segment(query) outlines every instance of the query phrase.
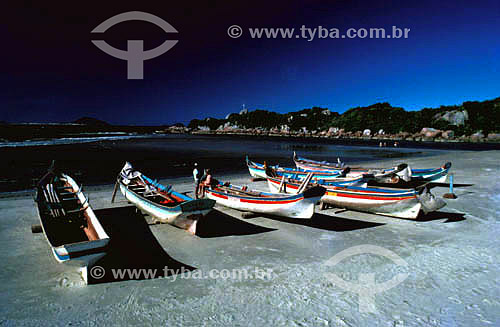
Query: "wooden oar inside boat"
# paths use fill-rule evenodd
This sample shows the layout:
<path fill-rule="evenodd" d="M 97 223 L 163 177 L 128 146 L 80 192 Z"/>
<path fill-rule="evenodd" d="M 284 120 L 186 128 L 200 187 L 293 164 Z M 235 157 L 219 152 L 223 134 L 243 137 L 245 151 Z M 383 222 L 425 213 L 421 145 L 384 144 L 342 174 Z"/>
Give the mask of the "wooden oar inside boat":
<path fill-rule="evenodd" d="M 311 180 L 313 176 L 313 172 L 309 172 L 304 180 L 298 189 L 297 188 L 296 194 L 299 194 L 303 192 L 304 191 Z"/>

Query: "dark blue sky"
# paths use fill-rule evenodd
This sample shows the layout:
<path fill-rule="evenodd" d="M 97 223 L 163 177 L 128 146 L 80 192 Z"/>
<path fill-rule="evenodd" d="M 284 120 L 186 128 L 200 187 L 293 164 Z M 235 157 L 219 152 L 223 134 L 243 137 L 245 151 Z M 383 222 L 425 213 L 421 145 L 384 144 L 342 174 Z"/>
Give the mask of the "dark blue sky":
<path fill-rule="evenodd" d="M 2 61 L 5 65 L 0 80 L 0 119 L 12 122 L 48 122 L 71 121 L 83 116 L 91 116 L 116 124 L 138 124 L 155 125 L 189 121 L 194 118 L 214 117 L 223 118 L 227 113 L 239 111 L 244 102 L 248 108 L 287 112 L 315 106 L 322 106 L 340 112 L 352 107 L 384 102 L 410 110 L 500 97 L 500 1 L 417 1 L 286 1 L 235 3 L 231 1 L 206 4 L 166 2 L 161 6 L 145 2 L 126 4 L 43 4 L 6 9 L 7 18 L 0 33 L 3 40 Z M 128 39 L 144 39 L 146 49 L 154 48 L 167 39 L 179 39 L 178 44 L 168 52 L 144 63 L 144 80 L 126 80 L 126 62 L 109 56 L 95 47 L 90 41 L 96 37 L 89 32 L 108 17 L 131 10 L 144 11 L 161 17 L 177 29 L 179 34 L 166 34 L 156 26 L 145 22 L 123 22 L 105 32 L 103 39 L 117 48 L 125 49 Z M 398 27 L 411 29 L 408 39 L 315 39 L 309 42 L 304 39 L 251 39 L 247 29 L 251 27 L 286 27 L 298 29 L 303 25 L 312 28 L 319 26 L 337 28 L 344 32 L 349 28 Z M 235 23 L 244 29 L 242 38 L 234 39 L 227 36 L 227 28 Z"/>

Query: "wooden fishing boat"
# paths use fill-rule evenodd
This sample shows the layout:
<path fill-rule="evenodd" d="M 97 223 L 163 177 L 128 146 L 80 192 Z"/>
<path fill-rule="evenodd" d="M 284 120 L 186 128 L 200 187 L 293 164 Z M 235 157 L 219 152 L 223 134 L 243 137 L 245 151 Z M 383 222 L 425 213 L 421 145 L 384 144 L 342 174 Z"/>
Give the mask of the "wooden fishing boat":
<path fill-rule="evenodd" d="M 451 166 L 451 162 L 447 162 L 442 166 L 438 168 L 422 169 L 411 169 L 411 176 L 412 180 L 420 180 L 427 181 L 435 183 L 445 183 Z"/>
<path fill-rule="evenodd" d="M 84 282 L 88 283 L 88 268 L 105 255 L 106 247 L 110 239 L 97 218 L 81 188 L 70 176 L 56 171 L 53 163 L 47 174 L 42 177 L 37 186 L 36 201 L 40 221 L 43 232 L 57 261 L 79 266 Z"/>
<path fill-rule="evenodd" d="M 297 168 L 300 169 L 310 171 L 337 171 L 343 169 L 344 163 L 340 162 L 340 158 L 338 163 L 332 163 L 325 161 L 317 161 L 297 156 L 295 150 L 293 154 L 293 159 Z M 351 168 L 357 168 L 356 166 Z"/>
<path fill-rule="evenodd" d="M 448 162 L 439 168 L 423 169 L 415 169 L 408 166 L 407 170 L 402 170 L 395 173 L 409 182 L 410 179 L 415 180 L 422 180 L 437 183 L 445 183 L 452 163 Z M 324 161 L 317 161 L 297 156 L 295 152 L 293 158 L 297 168 L 300 169 L 310 171 L 327 171 L 338 172 L 343 170 L 343 168 L 338 167 L 338 164 L 331 163 Z M 355 176 L 363 174 L 368 174 L 381 175 L 393 172 L 398 169 L 396 167 L 390 168 L 377 168 L 355 167 L 349 166 L 350 168 L 349 176 Z"/>
<path fill-rule="evenodd" d="M 322 178 L 315 179 L 311 178 L 310 184 L 322 186 L 333 184 L 338 185 L 352 185 L 366 182 L 366 180 L 372 178 L 376 178 L 372 175 L 360 175 L 353 177 L 345 177 L 348 172 L 349 172 L 349 168 L 345 168 L 342 175 L 337 175 L 337 177 L 329 179 L 320 179 Z M 266 173 L 266 179 L 271 177 L 279 181 L 283 180 L 283 177 L 287 181 L 292 181 L 295 183 L 300 185 L 303 181 L 303 179 L 299 179 L 297 174 L 286 174 L 280 173 L 275 170 L 271 168 L 267 168 Z M 312 176 L 316 176 L 315 172 L 309 172 Z"/>
<path fill-rule="evenodd" d="M 286 178 L 303 179 L 307 176 L 308 172 L 301 169 L 289 168 L 281 167 L 276 165 L 274 166 L 269 166 L 251 161 L 247 155 L 246 160 L 247 166 L 249 170 L 250 175 L 255 178 L 266 178 L 266 169 L 270 168 L 274 170 L 279 176 L 285 176 Z M 320 179 L 330 180 L 335 178 L 342 174 L 342 170 L 337 171 L 314 171 L 313 180 Z"/>
<path fill-rule="evenodd" d="M 368 212 L 378 214 L 401 218 L 412 219 L 416 219 L 420 212 L 428 213 L 439 209 L 446 205 L 444 201 L 434 197 L 426 187 L 422 187 L 418 189 L 407 189 L 383 187 L 371 187 L 366 185 L 353 185 L 349 186 L 332 184 L 334 185 L 325 185 L 326 191 L 324 195 L 321 199 L 322 205 L 325 204 L 356 211 Z M 283 191 L 288 193 L 292 193 L 301 186 L 299 183 L 291 181 L 284 181 L 277 178 L 268 177 L 267 180 L 271 191 L 276 192 Z"/>
<path fill-rule="evenodd" d="M 403 180 L 406 184 L 405 178 L 400 178 L 397 174 L 408 169 L 406 164 L 401 164 L 389 171 L 379 172 L 376 174 L 358 174 L 349 176 L 351 167 L 347 167 L 342 170 L 339 175 L 327 175 L 317 171 L 307 172 L 290 170 L 285 171 L 270 167 L 265 168 L 266 178 L 271 177 L 280 178 L 284 177 L 289 180 L 300 181 L 304 180 L 305 176 L 310 173 L 312 173 L 311 183 L 316 183 L 322 186 L 331 184 L 340 185 L 354 185 L 363 182 L 371 181 L 379 183 L 397 183 Z"/>
<path fill-rule="evenodd" d="M 239 186 L 228 183 L 223 184 L 219 183 L 216 187 L 205 189 L 205 196 L 216 201 L 221 205 L 241 211 L 296 218 L 311 218 L 314 213 L 315 205 L 325 193 L 325 188 L 318 186 L 312 187 L 307 189 L 298 187 L 296 194 L 278 194 L 254 190 L 250 190 L 245 186 Z"/>
<path fill-rule="evenodd" d="M 153 222 L 158 222 L 167 223 L 186 230 L 192 234 L 196 234 L 196 227 L 199 220 L 213 209 L 215 201 L 208 199 L 199 199 L 195 200 L 188 196 L 175 191 L 170 185 L 165 186 L 133 169 L 130 163 L 127 162 L 118 177 L 112 199 L 113 203 L 117 187 L 118 185 L 121 192 L 126 199 L 140 209 L 153 217 Z"/>

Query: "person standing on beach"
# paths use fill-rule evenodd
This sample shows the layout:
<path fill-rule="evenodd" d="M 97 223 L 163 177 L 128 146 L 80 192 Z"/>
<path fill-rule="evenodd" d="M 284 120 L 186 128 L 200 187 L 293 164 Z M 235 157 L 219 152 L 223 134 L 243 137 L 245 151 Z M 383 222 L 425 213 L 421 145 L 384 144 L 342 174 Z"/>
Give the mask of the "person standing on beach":
<path fill-rule="evenodd" d="M 200 173 L 197 167 L 198 166 L 197 163 L 194 163 L 193 175 L 195 187 L 194 193 L 195 191 L 195 198 L 198 199 L 198 192 L 200 181 Z"/>

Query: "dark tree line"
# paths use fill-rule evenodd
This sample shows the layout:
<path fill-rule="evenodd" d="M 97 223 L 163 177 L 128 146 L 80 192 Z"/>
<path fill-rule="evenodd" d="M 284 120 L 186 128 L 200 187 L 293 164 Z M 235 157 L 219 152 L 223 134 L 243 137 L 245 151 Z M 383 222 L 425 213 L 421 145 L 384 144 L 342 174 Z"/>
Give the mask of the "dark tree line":
<path fill-rule="evenodd" d="M 229 115 L 228 119 L 217 119 L 213 118 L 201 120 L 193 119 L 187 127 L 194 128 L 201 126 L 207 126 L 214 130 L 228 122 L 241 128 L 255 128 L 260 127 L 269 129 L 286 125 L 292 130 L 298 131 L 304 127 L 309 131 L 318 130 L 326 130 L 330 127 L 335 127 L 354 132 L 369 129 L 374 133 L 382 129 L 387 133 L 394 134 L 401 132 L 417 133 L 424 127 L 429 127 L 444 130 L 452 130 L 458 135 L 470 135 L 481 130 L 485 134 L 493 132 L 500 132 L 500 97 L 492 100 L 482 101 L 465 102 L 461 105 L 447 106 L 442 106 L 438 108 L 426 108 L 416 111 L 406 111 L 402 108 L 392 106 L 388 103 L 378 103 L 365 107 L 352 108 L 341 114 L 334 112 L 325 113 L 326 108 L 317 107 L 284 114 L 258 109 L 241 115 L 236 113 Z M 467 110 L 468 118 L 463 125 L 455 125 L 445 120 L 439 118 L 440 114 L 447 112 Z"/>

